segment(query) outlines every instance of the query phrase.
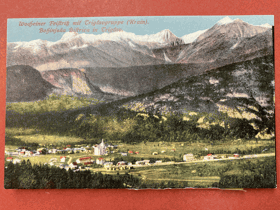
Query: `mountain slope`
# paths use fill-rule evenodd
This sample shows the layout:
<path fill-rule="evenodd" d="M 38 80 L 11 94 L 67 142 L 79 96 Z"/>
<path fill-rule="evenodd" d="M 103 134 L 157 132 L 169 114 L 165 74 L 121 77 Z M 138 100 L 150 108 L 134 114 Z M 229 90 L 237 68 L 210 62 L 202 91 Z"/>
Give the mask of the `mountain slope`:
<path fill-rule="evenodd" d="M 118 104 L 121 106 L 123 105 L 132 109 L 141 109 L 145 108 L 146 111 L 155 113 L 184 111 L 207 112 L 214 112 L 220 110 L 222 106 L 231 107 L 241 106 L 240 101 L 244 101 L 243 105 L 259 107 L 265 107 L 265 109 L 273 111 L 274 83 L 274 75 L 273 56 L 266 56 L 261 58 L 256 58 L 252 60 L 229 65 L 210 71 L 204 74 L 186 78 L 156 91 L 136 97 L 124 100 Z"/>
<path fill-rule="evenodd" d="M 15 66 L 11 67 L 7 67 L 7 92 L 6 101 L 8 102 L 31 101 L 39 100 L 43 99 L 50 94 L 54 89 L 55 91 L 55 87 L 48 82 L 43 79 L 39 72 L 35 69 L 29 66 Z"/>
<path fill-rule="evenodd" d="M 128 67 L 122 68 L 85 68 L 88 79 L 96 86 L 97 86 L 104 92 L 125 96 L 134 96 L 152 91 L 173 83 L 185 77 L 202 73 L 203 68 L 198 64 L 195 65 L 191 64 L 184 65 L 180 64 L 163 64 L 161 65 L 139 66 Z"/>
<path fill-rule="evenodd" d="M 216 68 L 232 63 L 248 60 L 252 59 L 256 57 L 261 57 L 267 55 L 272 55 L 273 51 L 272 30 L 266 29 L 263 33 L 259 33 L 253 36 L 243 37 L 239 32 L 234 35 L 233 33 L 213 33 L 198 40 L 193 43 L 181 51 L 176 62 L 183 63 L 208 63 L 209 67 L 208 69 L 212 69 Z M 236 24 L 234 22 L 228 25 Z M 232 28 L 227 28 L 230 30 Z"/>

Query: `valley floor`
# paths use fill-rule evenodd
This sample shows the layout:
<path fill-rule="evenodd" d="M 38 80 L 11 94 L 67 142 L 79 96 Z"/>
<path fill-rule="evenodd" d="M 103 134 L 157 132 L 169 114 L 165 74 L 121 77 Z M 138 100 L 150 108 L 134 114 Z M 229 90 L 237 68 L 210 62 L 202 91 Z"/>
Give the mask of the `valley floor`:
<path fill-rule="evenodd" d="M 208 143 L 198 141 L 194 142 L 143 142 L 136 144 L 128 144 L 117 141 L 107 142 L 117 146 L 116 148 L 112 149 L 105 156 L 95 156 L 92 150 L 86 150 L 85 152 L 73 153 L 64 152 L 60 153 L 31 156 L 25 155 L 11 156 L 20 160 L 28 160 L 33 164 L 47 164 L 53 166 L 60 167 L 64 164 L 69 165 L 84 157 L 91 157 L 91 160 L 96 160 L 101 157 L 106 161 L 116 163 L 120 161 L 125 161 L 132 164 L 122 167 L 116 167 L 116 170 L 109 170 L 100 165 L 95 164 L 93 165 L 80 167 L 80 170 L 89 170 L 94 173 L 99 172 L 106 174 L 115 175 L 127 173 L 140 178 L 145 184 L 154 183 L 171 182 L 178 183 L 185 182 L 190 187 L 211 187 L 220 181 L 222 176 L 227 175 L 252 175 L 254 171 L 245 166 L 253 164 L 271 164 L 275 159 L 275 140 L 258 140 L 254 139 L 250 140 L 239 139 L 214 142 L 209 141 Z M 6 128 L 6 145 L 5 149 L 7 154 L 13 152 L 19 147 L 35 144 L 39 147 L 50 149 L 54 148 L 61 149 L 65 146 L 91 148 L 92 144 L 82 144 L 83 138 L 37 134 L 31 129 L 21 130 L 16 130 L 12 128 Z M 193 154 L 194 159 L 190 161 L 184 162 L 183 159 L 184 154 Z M 136 165 L 135 161 L 150 160 L 150 164 L 140 165 Z M 208 154 L 216 154 L 216 159 L 205 160 L 204 157 Z M 60 156 L 65 156 L 65 162 L 60 161 Z M 240 157 L 233 157 L 237 152 Z M 128 156 L 121 155 L 126 152 Z M 131 150 L 133 154 L 127 153 Z M 6 155 L 6 158 L 10 155 Z"/>

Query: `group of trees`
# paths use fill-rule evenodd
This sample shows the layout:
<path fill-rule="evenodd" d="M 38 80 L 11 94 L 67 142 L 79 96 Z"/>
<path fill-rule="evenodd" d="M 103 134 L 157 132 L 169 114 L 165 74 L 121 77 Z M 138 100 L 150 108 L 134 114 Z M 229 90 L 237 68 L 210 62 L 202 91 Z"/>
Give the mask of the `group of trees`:
<path fill-rule="evenodd" d="M 248 161 L 242 162 L 240 166 L 239 167 L 243 169 L 243 174 L 229 175 L 223 174 L 221 177 L 219 184 L 214 187 L 227 188 L 275 188 L 276 186 L 276 164 L 275 159 L 272 160 L 268 159 L 262 162 L 258 161 L 255 163 Z M 250 175 L 244 173 L 245 170 L 249 171 Z"/>
<path fill-rule="evenodd" d="M 28 161 L 23 161 L 19 164 L 14 164 L 10 162 L 5 169 L 5 174 L 4 185 L 6 189 L 39 189 L 54 188 L 58 189 L 75 188 L 127 188 L 128 186 L 132 188 L 139 188 L 140 182 L 138 178 L 128 174 L 120 175 L 104 175 L 100 173 L 92 173 L 89 171 L 83 171 L 73 172 L 72 170 L 66 171 L 65 169 L 61 169 L 57 167 L 51 167 L 47 165 L 33 165 Z"/>
<path fill-rule="evenodd" d="M 138 177 L 128 174 L 129 173 L 121 174 L 117 173 L 117 175 L 108 175 L 100 173 L 92 173 L 88 170 L 84 171 L 80 171 L 74 172 L 71 170 L 66 171 L 65 169 L 61 169 L 57 167 L 51 167 L 47 165 L 33 165 L 27 160 L 19 164 L 15 164 L 11 163 L 7 164 L 5 168 L 5 172 L 4 185 L 5 189 L 80 189 L 85 188 L 94 189 L 109 189 L 132 188 L 138 189 L 149 188 L 159 189 L 170 188 L 179 188 L 188 187 L 187 182 L 181 183 L 174 182 L 170 181 L 166 183 L 162 182 L 154 183 L 156 182 L 148 182 L 140 180 Z"/>

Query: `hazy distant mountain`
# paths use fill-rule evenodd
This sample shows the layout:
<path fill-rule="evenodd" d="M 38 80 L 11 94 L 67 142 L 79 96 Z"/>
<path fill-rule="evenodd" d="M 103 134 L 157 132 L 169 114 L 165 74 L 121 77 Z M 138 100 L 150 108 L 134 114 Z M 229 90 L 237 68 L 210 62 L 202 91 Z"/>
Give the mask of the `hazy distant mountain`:
<path fill-rule="evenodd" d="M 164 30 L 158 33 L 150 35 L 136 35 L 132 33 L 124 32 L 105 33 L 100 35 L 88 34 L 80 34 L 72 32 L 65 33 L 60 41 L 54 42 L 39 40 L 27 42 L 8 43 L 7 50 L 7 66 L 12 69 L 15 64 L 20 69 L 29 69 L 33 67 L 32 72 L 36 69 L 41 72 L 42 78 L 54 87 L 53 91 L 58 94 L 79 95 L 94 97 L 105 100 L 116 100 L 124 97 L 135 96 L 157 90 L 187 77 L 203 74 L 208 70 L 214 69 L 227 65 L 273 54 L 272 26 L 266 24 L 259 26 L 253 26 L 239 19 L 233 20 L 227 17 L 217 22 L 212 28 L 186 35 L 181 38 L 176 37 L 170 30 Z M 9 98 L 9 94 L 13 95 L 13 101 L 29 99 L 23 95 L 23 99 L 14 96 L 18 90 L 23 92 L 24 88 L 17 89 L 11 84 L 13 80 L 9 79 L 9 83 L 7 93 Z M 44 93 L 39 98 L 49 94 L 51 88 L 46 88 L 40 78 L 35 85 L 43 85 Z M 9 77 L 16 74 L 8 71 Z"/>
<path fill-rule="evenodd" d="M 100 67 L 125 67 L 130 66 L 153 65 L 164 63 L 164 61 L 156 59 L 153 54 L 151 48 L 159 47 L 168 45 L 180 39 L 173 34 L 168 29 L 155 34 L 141 36 L 126 32 L 107 33 L 99 35 L 87 34 L 78 34 L 74 32 L 68 32 L 63 35 L 62 39 L 56 42 L 52 42 L 40 40 L 36 40 L 29 42 L 22 42 L 8 43 L 7 52 L 7 66 L 18 65 L 29 65 L 41 71 L 46 70 L 54 70 L 64 68 Z"/>
<path fill-rule="evenodd" d="M 91 34 L 79 34 L 75 32 L 66 32 L 59 41 L 53 42 L 38 40 L 27 42 L 22 42 L 8 43 L 7 50 L 7 66 L 18 65 L 29 65 L 40 71 L 49 70 L 55 70 L 65 68 L 103 67 L 127 67 L 132 66 L 155 65 L 170 63 L 182 63 L 215 62 L 217 58 L 224 57 L 231 59 L 236 55 L 231 53 L 232 49 L 236 49 L 240 42 L 244 39 L 259 35 L 272 29 L 268 23 L 260 26 L 254 26 L 244 22 L 241 19 L 231 20 L 228 16 L 215 24 L 212 28 L 195 32 L 184 36 L 180 38 L 167 29 L 155 34 L 147 35 L 137 35 L 125 31 L 97 35 Z M 179 52 L 167 53 L 168 48 L 174 49 L 174 46 L 181 46 Z M 271 34 L 268 33 L 266 38 L 271 40 Z M 158 49 L 167 49 L 160 54 Z M 213 64 L 213 68 L 219 66 Z M 241 52 L 236 52 L 239 56 Z M 245 51 L 241 54 L 247 54 Z"/>
<path fill-rule="evenodd" d="M 208 69 L 212 69 L 232 63 L 248 60 L 258 57 L 273 54 L 273 47 L 272 32 L 271 28 L 258 26 L 254 26 L 244 22 L 240 19 L 232 20 L 229 18 L 224 18 L 211 28 L 207 30 L 199 36 L 198 36 L 196 40 L 181 51 L 176 61 L 180 63 L 208 63 Z"/>

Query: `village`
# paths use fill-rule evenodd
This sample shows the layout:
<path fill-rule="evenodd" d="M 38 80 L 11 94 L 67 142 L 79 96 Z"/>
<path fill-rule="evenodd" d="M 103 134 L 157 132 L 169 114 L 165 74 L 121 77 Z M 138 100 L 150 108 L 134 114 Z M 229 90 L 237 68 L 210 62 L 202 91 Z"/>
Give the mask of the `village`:
<path fill-rule="evenodd" d="M 52 157 L 47 162 L 41 162 L 42 164 L 59 167 L 61 169 L 77 171 L 87 170 L 98 171 L 106 171 L 123 170 L 132 169 L 140 167 L 159 166 L 189 163 L 208 161 L 233 160 L 235 159 L 254 158 L 275 155 L 268 153 L 263 154 L 241 155 L 236 153 L 231 155 L 225 154 L 225 155 L 209 153 L 208 155 L 198 157 L 191 153 L 183 155 L 181 159 L 177 159 L 172 161 L 158 158 L 160 156 L 158 152 L 152 152 L 151 156 L 156 158 L 151 158 L 144 159 L 138 151 L 129 150 L 125 152 L 118 150 L 118 145 L 107 144 L 106 145 L 102 139 L 102 142 L 91 147 L 88 145 L 84 147 L 73 147 L 69 145 L 60 150 L 55 148 L 50 149 L 43 147 L 33 150 L 28 149 L 28 147 L 18 147 L 15 152 L 9 151 L 11 152 L 6 151 L 6 161 L 16 164 L 20 163 L 24 159 L 38 156 L 48 156 Z M 140 157 L 129 162 L 130 161 L 122 160 L 133 155 Z M 119 158 L 113 159 L 105 158 L 111 154 L 119 155 Z M 75 159 L 75 154 L 83 155 Z M 176 149 L 171 149 L 170 152 L 175 153 Z M 167 152 L 163 150 L 159 153 L 163 154 Z M 55 156 L 51 156 L 49 155 L 57 155 Z"/>

